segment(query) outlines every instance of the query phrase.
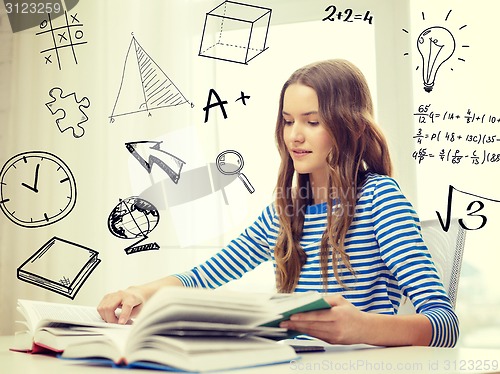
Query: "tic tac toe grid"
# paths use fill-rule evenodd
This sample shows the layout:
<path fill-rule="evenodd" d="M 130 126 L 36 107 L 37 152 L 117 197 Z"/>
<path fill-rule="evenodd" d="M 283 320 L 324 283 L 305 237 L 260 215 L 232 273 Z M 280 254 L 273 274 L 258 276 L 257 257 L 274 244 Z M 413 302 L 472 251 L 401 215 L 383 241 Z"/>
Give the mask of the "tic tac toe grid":
<path fill-rule="evenodd" d="M 47 15 L 48 19 L 45 19 L 40 23 L 39 27 L 42 31 L 36 33 L 37 36 L 42 35 L 44 36 L 49 46 L 51 41 L 53 45 L 39 52 L 45 56 L 45 64 L 52 64 L 53 53 L 54 54 L 60 71 L 62 68 L 61 59 L 63 51 L 70 48 L 75 64 L 78 64 L 75 47 L 87 43 L 87 42 L 83 40 L 84 34 L 82 29 L 83 25 L 77 17 L 77 12 L 74 15 L 68 14 L 65 10 L 64 15 L 64 20 L 61 26 L 54 27 L 53 21 L 49 12 Z"/>
<path fill-rule="evenodd" d="M 206 14 L 199 54 L 200 56 L 233 62 L 237 63 L 246 64 L 267 49 L 266 45 L 272 9 L 230 1 L 225 1 L 215 8 Z"/>

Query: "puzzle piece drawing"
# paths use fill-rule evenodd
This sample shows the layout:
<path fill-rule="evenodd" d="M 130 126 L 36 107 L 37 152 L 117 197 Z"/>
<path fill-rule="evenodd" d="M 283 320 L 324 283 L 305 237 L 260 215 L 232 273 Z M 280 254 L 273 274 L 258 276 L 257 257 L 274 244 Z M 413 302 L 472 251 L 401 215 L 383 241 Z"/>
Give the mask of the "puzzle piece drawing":
<path fill-rule="evenodd" d="M 89 119 L 83 109 L 90 107 L 90 101 L 87 97 L 83 97 L 81 100 L 77 100 L 76 93 L 74 92 L 67 95 L 63 96 L 63 90 L 58 87 L 54 87 L 49 92 L 49 96 L 53 99 L 45 104 L 52 114 L 53 115 L 58 115 L 55 122 L 61 132 L 71 129 L 75 138 L 78 138 L 84 135 L 85 130 L 81 125 Z"/>

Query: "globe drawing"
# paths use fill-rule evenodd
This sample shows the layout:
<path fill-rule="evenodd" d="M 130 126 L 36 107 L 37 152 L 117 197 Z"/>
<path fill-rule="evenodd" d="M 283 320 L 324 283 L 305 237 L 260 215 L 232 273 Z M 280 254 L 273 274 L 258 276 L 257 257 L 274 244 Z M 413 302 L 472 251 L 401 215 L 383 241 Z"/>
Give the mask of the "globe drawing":
<path fill-rule="evenodd" d="M 151 249 L 158 249 L 158 244 L 154 243 L 135 247 L 135 245 L 147 238 L 147 236 L 158 225 L 159 219 L 159 213 L 155 206 L 149 202 L 136 196 L 132 196 L 121 200 L 114 208 L 111 212 L 108 218 L 108 230 L 115 236 L 124 239 L 135 239 L 140 238 L 139 242 L 125 249 L 128 254 Z"/>

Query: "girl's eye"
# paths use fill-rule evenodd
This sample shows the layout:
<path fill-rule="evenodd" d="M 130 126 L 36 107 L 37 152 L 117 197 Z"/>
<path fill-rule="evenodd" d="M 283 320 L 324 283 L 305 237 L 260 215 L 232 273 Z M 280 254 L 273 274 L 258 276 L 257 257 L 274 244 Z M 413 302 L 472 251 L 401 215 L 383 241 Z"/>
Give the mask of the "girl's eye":
<path fill-rule="evenodd" d="M 293 121 L 288 120 L 284 119 L 283 118 L 283 122 L 285 126 L 288 126 L 293 124 Z"/>
<path fill-rule="evenodd" d="M 315 126 L 319 125 L 319 122 L 317 121 L 308 121 L 308 125 L 309 124 L 313 126 Z"/>

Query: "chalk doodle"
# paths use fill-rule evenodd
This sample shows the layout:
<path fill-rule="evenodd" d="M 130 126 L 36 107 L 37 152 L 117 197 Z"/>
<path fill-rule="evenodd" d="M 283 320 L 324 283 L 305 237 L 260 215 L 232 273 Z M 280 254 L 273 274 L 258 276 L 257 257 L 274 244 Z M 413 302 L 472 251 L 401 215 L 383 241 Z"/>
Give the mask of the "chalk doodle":
<path fill-rule="evenodd" d="M 412 114 L 418 118 L 418 123 L 436 123 L 448 121 L 457 122 L 462 122 L 468 124 L 476 123 L 487 124 L 496 124 L 500 123 L 500 114 L 494 114 L 482 112 L 477 112 L 469 108 L 466 110 L 460 111 L 446 110 L 442 111 L 430 110 L 431 104 L 423 104 L 418 107 L 417 113 Z"/>
<path fill-rule="evenodd" d="M 422 75 L 425 92 L 431 92 L 434 86 L 437 73 L 442 64 L 448 60 L 454 54 L 456 43 L 453 34 L 446 28 L 439 26 L 433 26 L 422 31 L 417 40 L 417 48 L 422 58 Z"/>
<path fill-rule="evenodd" d="M 199 56 L 243 64 L 247 64 L 253 59 L 269 48 L 266 46 L 272 10 L 268 8 L 230 1 L 225 1 L 206 14 L 205 20 L 199 52 Z"/>
<path fill-rule="evenodd" d="M 23 227 L 34 228 L 52 224 L 66 217 L 73 209 L 76 203 L 77 195 L 75 178 L 67 165 L 56 155 L 43 151 L 28 151 L 13 156 L 6 162 L 0 172 L 0 208 L 11 221 Z"/>
<path fill-rule="evenodd" d="M 418 109 L 414 115 L 422 127 L 418 127 L 416 133 L 413 137 L 420 148 L 412 152 L 412 156 L 420 165 L 424 160 L 434 158 L 444 162 L 449 162 L 456 165 L 469 161 L 471 165 L 486 165 L 500 162 L 500 154 L 496 151 L 496 147 L 500 141 L 500 134 L 493 133 L 496 124 L 500 123 L 500 116 L 483 112 L 476 112 L 470 109 L 461 111 L 451 110 L 433 110 L 430 104 L 418 105 Z M 431 147 L 440 145 L 438 143 L 445 143 L 453 148 L 439 147 L 438 152 Z M 453 128 L 441 130 L 438 126 L 453 125 Z M 471 146 L 481 146 L 483 149 L 470 149 Z M 474 131 L 474 125 L 481 125 L 480 129 Z M 456 124 L 466 125 L 458 129 Z"/>
<path fill-rule="evenodd" d="M 149 238 L 148 234 L 152 232 L 159 222 L 160 217 L 157 208 L 148 201 L 138 197 L 133 196 L 120 201 L 111 212 L 108 218 L 108 230 L 115 236 L 124 239 L 140 239 L 125 249 L 127 255 L 150 250 L 158 250 L 159 246 L 156 242 L 139 245 L 138 244 Z"/>
<path fill-rule="evenodd" d="M 114 122 L 116 117 L 142 112 L 147 112 L 151 117 L 151 110 L 177 106 L 187 103 L 191 104 L 175 84 L 162 69 L 149 55 L 132 34 L 132 38 L 126 54 L 120 85 L 116 99 L 110 117 L 110 122 Z"/>
<path fill-rule="evenodd" d="M 325 10 L 325 12 L 328 12 L 328 15 L 321 20 L 324 21 L 333 21 L 337 20 L 338 21 L 347 22 L 351 23 L 357 21 L 362 21 L 367 22 L 372 25 L 374 17 L 371 13 L 370 15 L 370 10 L 367 10 L 364 14 L 360 13 L 354 13 L 353 8 L 347 8 L 343 10 L 337 11 L 337 7 L 334 5 L 329 5 Z"/>
<path fill-rule="evenodd" d="M 481 196 L 461 190 L 457 189 L 453 186 L 449 184 L 446 211 L 444 218 L 437 210 L 436 213 L 440 223 L 440 224 L 444 231 L 448 231 L 450 227 L 454 192 L 460 193 L 464 196 L 473 198 L 472 201 L 467 200 L 466 215 L 469 218 L 462 218 L 458 219 L 460 226 L 466 230 L 478 230 L 484 228 L 488 219 L 485 214 L 477 214 L 484 210 L 486 206 L 485 202 L 489 202 L 500 203 L 500 200 L 493 199 Z"/>
<path fill-rule="evenodd" d="M 465 136 L 458 132 L 452 131 L 447 131 L 439 130 L 427 132 L 424 132 L 422 128 L 418 128 L 416 133 L 413 137 L 417 142 L 418 144 L 422 144 L 423 141 L 432 142 L 439 142 L 462 143 L 470 143 L 474 144 L 483 145 L 493 144 L 500 141 L 500 137 L 494 134 L 490 134 L 480 133 L 476 134 L 470 133 L 466 133 Z"/>
<path fill-rule="evenodd" d="M 22 281 L 33 284 L 72 299 L 74 299 L 78 292 L 85 282 L 101 261 L 98 257 L 98 252 L 79 244 L 63 239 L 57 237 L 53 237 L 40 248 L 21 265 L 17 270 L 17 278 Z"/>
<path fill-rule="evenodd" d="M 254 188 L 251 184 L 248 179 L 241 171 L 244 165 L 244 161 L 242 155 L 238 152 L 234 150 L 227 150 L 218 154 L 216 161 L 216 165 L 219 172 L 225 175 L 236 175 L 242 182 L 247 189 L 249 193 L 256 192 Z"/>
<path fill-rule="evenodd" d="M 484 149 L 478 152 L 478 150 L 474 150 L 471 152 L 465 152 L 459 149 L 453 148 L 442 148 L 437 155 L 427 148 L 420 148 L 417 150 L 413 151 L 412 156 L 419 164 L 428 158 L 434 158 L 438 159 L 442 162 L 448 162 L 457 165 L 463 163 L 464 160 L 470 160 L 471 165 L 477 165 L 498 164 L 500 161 L 500 153 L 496 152 L 491 152 Z"/>
<path fill-rule="evenodd" d="M 43 36 L 48 38 L 52 42 L 52 46 L 39 52 L 44 55 L 45 60 L 45 64 L 52 64 L 53 54 L 55 54 L 59 70 L 62 70 L 61 61 L 62 55 L 64 51 L 70 50 L 75 64 L 78 64 L 75 48 L 76 46 L 80 46 L 87 43 L 84 39 L 84 34 L 82 30 L 83 26 L 77 17 L 79 13 L 70 14 L 71 21 L 69 21 L 67 11 L 64 11 L 64 17 L 65 23 L 60 26 L 54 27 L 50 13 L 47 14 L 47 19 L 45 19 L 40 23 L 39 27 L 42 31 L 35 34 L 38 36 Z"/>
<path fill-rule="evenodd" d="M 203 111 L 205 112 L 204 123 L 208 122 L 210 109 L 217 107 L 219 107 L 222 113 L 224 119 L 228 118 L 227 112 L 224 105 L 228 104 L 228 100 L 222 100 L 221 98 L 215 89 L 211 88 L 208 94 L 207 103 L 205 107 L 203 107 Z M 241 100 L 241 104 L 245 106 L 247 105 L 247 101 L 252 97 L 250 95 L 246 95 L 242 90 L 239 97 L 234 101 L 237 102 Z M 212 97 L 216 98 L 213 102 Z"/>
<path fill-rule="evenodd" d="M 425 91 L 429 93 L 434 89 L 437 73 L 445 63 L 449 64 L 447 61 L 454 55 L 456 55 L 457 43 L 454 33 L 451 32 L 449 27 L 445 27 L 440 25 L 436 25 L 428 27 L 421 31 L 416 39 L 416 46 L 421 58 L 422 75 L 423 87 Z M 445 18 L 445 22 L 448 20 L 452 12 L 450 9 Z M 460 44 L 461 48 L 469 48 L 469 45 L 464 44 Z M 467 25 L 463 25 L 457 30 L 460 31 L 467 27 Z M 422 18 L 425 22 L 425 13 L 422 11 Z M 464 58 L 458 56 L 458 60 L 464 62 Z M 408 56 L 410 52 L 405 52 L 403 56 Z M 403 28 L 402 31 L 409 34 L 407 30 Z M 419 64 L 416 69 L 420 68 Z M 451 71 L 454 68 L 450 67 Z"/>
<path fill-rule="evenodd" d="M 90 101 L 86 96 L 78 101 L 75 92 L 63 96 L 63 90 L 58 87 L 54 87 L 49 92 L 49 96 L 53 99 L 45 104 L 53 116 L 58 115 L 55 121 L 61 133 L 71 129 L 74 137 L 78 138 L 84 135 L 85 131 L 82 124 L 89 120 L 84 110 L 90 108 Z"/>
<path fill-rule="evenodd" d="M 130 142 L 125 144 L 127 149 L 139 162 L 146 170 L 150 174 L 153 166 L 155 164 L 163 170 L 170 178 L 176 184 L 179 180 L 182 168 L 185 162 L 172 154 L 161 149 L 161 141 L 139 141 L 135 142 Z"/>

